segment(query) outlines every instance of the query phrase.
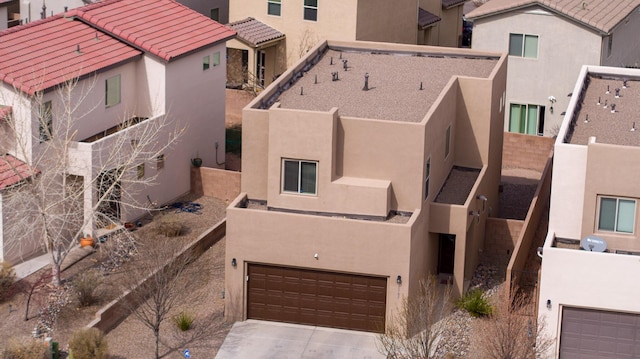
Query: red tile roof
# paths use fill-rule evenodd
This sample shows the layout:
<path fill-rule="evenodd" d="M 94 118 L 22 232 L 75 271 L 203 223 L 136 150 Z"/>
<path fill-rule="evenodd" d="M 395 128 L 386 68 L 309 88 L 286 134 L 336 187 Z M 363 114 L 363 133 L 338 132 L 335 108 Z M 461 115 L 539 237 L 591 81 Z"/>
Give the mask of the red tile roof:
<path fill-rule="evenodd" d="M 148 52 L 168 61 L 204 47 L 225 41 L 235 36 L 236 32 L 172 0 L 106 0 L 42 20 L 0 31 L 0 80 L 31 95 L 38 91 L 47 89 L 79 76 L 87 75 L 132 59 L 144 52 Z"/>
<path fill-rule="evenodd" d="M 107 0 L 72 10 L 67 14 L 77 16 L 89 23 L 143 50 L 151 53 L 167 61 L 196 50 L 200 48 L 231 39 L 236 35 L 235 31 L 196 12 L 172 0 Z"/>
<path fill-rule="evenodd" d="M 466 15 L 467 18 L 472 19 L 486 17 L 537 5 L 579 22 L 586 26 L 605 33 L 609 33 L 618 24 L 636 9 L 640 6 L 640 0 L 590 0 L 586 1 L 582 0 L 491 0 Z"/>
<path fill-rule="evenodd" d="M 0 105 L 0 122 L 1 122 L 7 119 L 12 113 L 12 107 L 10 106 L 6 106 Z"/>
<path fill-rule="evenodd" d="M 254 47 L 267 42 L 278 39 L 283 39 L 286 35 L 262 22 L 251 17 L 228 24 L 228 26 L 237 32 L 239 41 L 241 40 Z"/>
<path fill-rule="evenodd" d="M 7 154 L 0 156 L 0 190 L 2 190 L 13 185 L 17 184 L 30 177 L 33 173 L 27 164 L 10 155 Z"/>
<path fill-rule="evenodd" d="M 102 68 L 114 65 L 140 55 L 142 52 L 94 29 L 80 21 L 57 15 L 44 20 L 33 22 L 27 25 L 14 27 L 4 31 L 0 31 L 0 79 L 11 86 L 15 86 L 22 91 L 32 95 L 36 92 L 58 85 L 70 79 L 92 73 Z M 79 46 L 80 52 L 76 52 Z"/>

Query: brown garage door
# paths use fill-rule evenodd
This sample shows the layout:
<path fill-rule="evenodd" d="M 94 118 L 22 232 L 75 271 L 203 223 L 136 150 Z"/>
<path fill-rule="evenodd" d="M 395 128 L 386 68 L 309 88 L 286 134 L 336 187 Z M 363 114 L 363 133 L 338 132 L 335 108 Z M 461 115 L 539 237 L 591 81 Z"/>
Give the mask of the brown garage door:
<path fill-rule="evenodd" d="M 248 299 L 247 318 L 254 319 L 287 322 L 301 324 L 367 331 L 380 332 L 384 329 L 386 302 L 386 278 L 347 274 L 304 269 L 252 264 L 248 266 Z"/>
<path fill-rule="evenodd" d="M 563 309 L 560 342 L 560 359 L 589 359 L 640 358 L 640 315 L 616 312 L 602 311 L 578 308 L 564 307 Z"/>

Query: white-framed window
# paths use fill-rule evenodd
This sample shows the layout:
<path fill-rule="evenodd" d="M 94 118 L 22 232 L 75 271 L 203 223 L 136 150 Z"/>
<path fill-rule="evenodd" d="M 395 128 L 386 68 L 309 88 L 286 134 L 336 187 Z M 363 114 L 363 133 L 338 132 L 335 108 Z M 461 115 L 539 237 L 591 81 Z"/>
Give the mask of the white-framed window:
<path fill-rule="evenodd" d="M 210 56 L 208 55 L 206 56 L 204 56 L 202 62 L 202 67 L 203 71 L 208 70 L 210 67 L 211 62 L 210 61 Z"/>
<path fill-rule="evenodd" d="M 446 130 L 445 135 L 445 159 L 447 158 L 450 152 L 451 133 L 451 125 L 449 125 Z"/>
<path fill-rule="evenodd" d="M 538 50 L 538 35 L 519 34 L 509 33 L 509 55 L 513 56 L 529 58 L 537 58 Z"/>
<path fill-rule="evenodd" d="M 213 55 L 213 60 L 212 62 L 214 67 L 220 65 L 220 52 L 215 52 Z"/>
<path fill-rule="evenodd" d="M 146 164 L 142 163 L 137 166 L 137 179 L 141 179 L 144 178 L 145 172 L 145 165 Z"/>
<path fill-rule="evenodd" d="M 512 103 L 510 106 L 509 132 L 513 132 L 532 135 L 544 135 L 544 125 L 545 107 L 543 106 L 528 104 L 520 104 Z"/>
<path fill-rule="evenodd" d="M 121 75 L 117 75 L 110 78 L 106 79 L 105 84 L 105 106 L 110 107 L 119 104 L 121 101 Z"/>
<path fill-rule="evenodd" d="M 287 159 L 282 159 L 282 191 L 286 193 L 313 194 L 314 196 L 317 192 L 317 167 L 318 163 L 314 161 Z"/>
<path fill-rule="evenodd" d="M 429 194 L 430 174 L 431 161 L 429 157 L 426 162 L 425 169 L 425 182 L 424 197 L 425 201 L 427 199 Z"/>
<path fill-rule="evenodd" d="M 609 231 L 623 233 L 633 233 L 635 224 L 636 200 L 628 198 L 606 197 L 599 197 L 599 204 L 598 230 L 605 231 Z"/>
<path fill-rule="evenodd" d="M 304 20 L 317 21 L 318 5 L 318 0 L 304 0 Z"/>
<path fill-rule="evenodd" d="M 38 122 L 39 126 L 39 143 L 45 142 L 50 140 L 52 135 L 52 101 L 47 101 L 43 103 L 39 116 Z"/>
<path fill-rule="evenodd" d="M 268 7 L 267 11 L 268 15 L 280 16 L 281 14 L 281 0 L 267 0 Z"/>
<path fill-rule="evenodd" d="M 165 157 L 164 154 L 160 154 L 156 159 L 156 168 L 158 171 L 164 168 L 165 161 Z"/>

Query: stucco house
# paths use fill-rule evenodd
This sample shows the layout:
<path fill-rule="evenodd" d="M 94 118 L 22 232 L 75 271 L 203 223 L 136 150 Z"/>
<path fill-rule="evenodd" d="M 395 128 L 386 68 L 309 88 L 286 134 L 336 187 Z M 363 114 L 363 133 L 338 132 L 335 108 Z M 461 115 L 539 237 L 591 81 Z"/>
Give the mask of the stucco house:
<path fill-rule="evenodd" d="M 218 167 L 224 152 L 225 79 L 226 75 L 225 42 L 236 35 L 231 29 L 195 12 L 172 0 L 107 0 L 0 32 L 0 107 L 5 109 L 5 119 L 0 127 L 1 152 L 37 169 L 36 154 L 47 148 L 51 134 L 64 129 L 65 114 L 64 103 L 58 91 L 68 80 L 78 79 L 71 96 L 82 99 L 72 114 L 79 119 L 72 123 L 75 141 L 69 147 L 69 173 L 90 188 L 106 160 L 110 146 L 126 139 L 134 146 L 141 131 L 156 128 L 163 133 L 157 136 L 159 143 L 170 138 L 169 131 L 184 131 L 180 139 L 156 158 L 137 165 L 137 178 L 154 175 L 157 185 L 136 190 L 136 200 L 144 204 L 149 198 L 158 203 L 165 203 L 190 191 L 190 158 L 201 157 L 205 166 Z M 117 222 L 130 221 L 144 215 L 144 208 L 111 208 L 110 216 Z M 85 218 L 89 215 L 100 191 L 85 191 L 84 200 Z M 14 261 L 30 253 L 7 253 L 0 250 L 0 258 Z M 1 233 L 12 224 L 5 221 L 7 211 L 5 207 L 0 225 Z M 163 127 L 154 127 L 166 118 L 174 125 Z M 88 221 L 88 233 L 99 229 L 97 224 Z"/>
<path fill-rule="evenodd" d="M 492 0 L 465 15 L 473 22 L 473 35 L 472 48 L 485 51 L 509 52 L 509 63 L 507 87 L 507 108 L 504 126 L 505 131 L 548 136 L 557 135 L 570 99 L 571 92 L 582 65 L 600 65 L 622 67 L 640 67 L 640 43 L 636 40 L 640 30 L 640 0 L 594 0 L 590 1 L 576 0 Z"/>
<path fill-rule="evenodd" d="M 278 0 L 234 0 L 229 3 L 229 18 L 232 26 L 238 33 L 237 39 L 229 42 L 229 74 L 245 71 L 244 76 L 250 84 L 265 87 L 303 56 L 315 45 L 326 39 L 349 41 L 359 40 L 414 44 L 420 44 L 458 47 L 461 41 L 462 27 L 462 8 L 465 0 L 400 0 L 391 2 L 383 0 L 330 0 L 322 2 L 315 0 L 289 2 Z M 263 43 L 250 40 L 256 37 L 265 38 Z M 246 26 L 250 20 L 253 26 Z"/>
<path fill-rule="evenodd" d="M 6 29 L 10 27 L 16 26 L 20 23 L 19 4 L 18 0 L 0 0 L 0 30 Z"/>
<path fill-rule="evenodd" d="M 635 283 L 640 270 L 639 214 L 640 192 L 637 179 L 640 172 L 640 122 L 637 117 L 640 100 L 640 70 L 597 66 L 584 66 L 579 74 L 567 112 L 555 144 L 548 233 L 543 247 L 538 250 L 542 260 L 538 315 L 546 320 L 547 334 L 556 341 L 549 357 L 572 358 L 640 358 L 640 290 Z"/>
<path fill-rule="evenodd" d="M 451 281 L 456 294 L 463 292 L 476 268 L 483 246 L 486 217 L 496 213 L 501 166 L 502 130 L 506 76 L 506 55 L 460 49 L 368 42 L 322 41 L 243 109 L 243 153 L 241 193 L 227 208 L 226 277 L 226 316 L 237 321 L 250 318 L 371 331 L 384 331 L 385 321 L 405 296 L 417 294 L 420 279 L 437 273 L 444 282 Z"/>

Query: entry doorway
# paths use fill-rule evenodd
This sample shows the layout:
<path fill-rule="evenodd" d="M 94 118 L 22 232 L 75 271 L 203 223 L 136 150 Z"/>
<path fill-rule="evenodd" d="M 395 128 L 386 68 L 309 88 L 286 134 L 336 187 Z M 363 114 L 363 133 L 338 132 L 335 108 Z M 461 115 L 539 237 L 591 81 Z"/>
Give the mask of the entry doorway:
<path fill-rule="evenodd" d="M 444 234 L 439 234 L 438 265 L 438 274 L 454 274 L 455 250 L 455 244 L 456 234 Z"/>

